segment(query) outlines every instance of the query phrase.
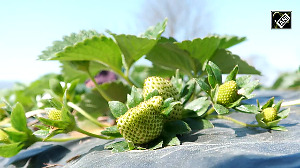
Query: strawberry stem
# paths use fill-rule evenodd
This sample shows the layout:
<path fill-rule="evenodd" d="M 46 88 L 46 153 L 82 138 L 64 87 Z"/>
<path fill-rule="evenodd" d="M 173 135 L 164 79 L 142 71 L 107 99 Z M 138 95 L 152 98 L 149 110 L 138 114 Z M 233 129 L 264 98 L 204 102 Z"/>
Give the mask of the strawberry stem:
<path fill-rule="evenodd" d="M 108 127 L 108 125 L 103 124 L 99 122 L 85 111 L 79 107 L 75 104 L 71 102 L 68 102 L 67 105 L 75 110 L 81 114 L 86 118 L 92 122 L 93 123 L 102 128 L 107 127 Z"/>
<path fill-rule="evenodd" d="M 95 79 L 90 72 L 91 71 L 87 71 L 87 73 L 94 84 L 96 88 L 102 97 L 108 102 L 112 100 L 102 89 L 103 88 L 100 88 L 98 84 L 95 80 Z"/>
<path fill-rule="evenodd" d="M 76 126 L 74 130 L 75 131 L 76 131 L 89 136 L 92 137 L 94 137 L 102 139 L 114 139 L 114 137 L 109 137 L 95 134 L 91 133 L 80 128 Z"/>
<path fill-rule="evenodd" d="M 237 120 L 227 116 L 219 115 L 210 115 L 205 118 L 207 119 L 214 119 L 212 118 L 223 119 L 228 120 L 240 125 L 244 126 L 245 127 L 261 127 L 257 124 L 248 124 Z"/>
<path fill-rule="evenodd" d="M 298 100 L 294 100 L 285 102 L 282 103 L 281 107 L 285 107 L 289 106 L 300 105 L 300 99 L 296 99 Z"/>
<path fill-rule="evenodd" d="M 38 141 L 45 142 L 64 142 L 68 141 L 75 140 L 82 138 L 83 137 L 77 137 L 63 138 L 52 138 L 44 140 L 43 138 L 36 137 Z"/>
<path fill-rule="evenodd" d="M 215 110 L 212 106 L 206 113 L 204 117 L 206 117 L 213 113 Z"/>

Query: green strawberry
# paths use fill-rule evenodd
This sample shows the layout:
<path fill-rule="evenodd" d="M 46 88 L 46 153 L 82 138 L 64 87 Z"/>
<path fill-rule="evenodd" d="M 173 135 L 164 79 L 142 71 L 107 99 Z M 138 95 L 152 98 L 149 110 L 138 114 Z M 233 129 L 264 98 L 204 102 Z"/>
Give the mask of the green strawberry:
<path fill-rule="evenodd" d="M 164 117 L 161 113 L 161 109 L 163 101 L 162 96 L 154 96 L 148 100 L 141 103 L 135 107 L 130 109 L 123 115 L 118 118 L 117 122 L 117 126 L 124 138 L 136 144 L 143 144 L 147 143 L 156 138 L 161 134 L 163 127 L 163 123 Z"/>
<path fill-rule="evenodd" d="M 146 78 L 145 80 L 143 90 L 143 96 L 145 97 L 150 93 L 156 89 L 157 90 L 159 94 L 163 99 L 164 100 L 171 97 L 172 99 L 173 97 L 175 101 L 178 101 L 180 96 L 179 93 L 175 87 L 170 81 L 160 77 L 154 76 Z M 182 104 L 179 104 L 175 105 L 173 110 L 170 113 L 167 119 L 168 121 L 175 120 L 180 120 L 182 117 L 182 112 L 183 108 Z"/>
<path fill-rule="evenodd" d="M 52 120 L 61 120 L 62 119 L 61 112 L 62 114 L 61 110 L 53 109 L 51 109 L 48 113 L 48 118 Z"/>
<path fill-rule="evenodd" d="M 237 95 L 237 85 L 235 81 L 231 80 L 232 81 L 225 82 L 224 84 L 220 85 L 218 92 L 217 99 L 217 103 L 225 106 L 236 101 L 238 96 Z"/>
<path fill-rule="evenodd" d="M 156 89 L 157 90 L 159 94 L 164 100 L 173 96 L 174 100 L 179 100 L 179 93 L 176 88 L 175 88 L 171 82 L 165 79 L 160 77 L 153 76 L 145 79 L 143 90 L 143 95 L 145 99 L 147 95 Z"/>
<path fill-rule="evenodd" d="M 269 122 L 273 121 L 277 119 L 277 113 L 276 109 L 272 107 L 269 107 L 267 108 L 262 111 L 263 115 L 263 121 L 265 122 Z"/>

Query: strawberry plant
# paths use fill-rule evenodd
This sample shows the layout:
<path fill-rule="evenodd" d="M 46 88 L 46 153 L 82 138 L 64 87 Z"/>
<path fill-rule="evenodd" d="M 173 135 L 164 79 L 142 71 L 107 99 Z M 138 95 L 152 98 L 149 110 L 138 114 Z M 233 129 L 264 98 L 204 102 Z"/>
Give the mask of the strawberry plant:
<path fill-rule="evenodd" d="M 257 80 L 253 80 L 249 74 L 261 74 L 256 69 L 229 51 L 228 48 L 244 41 L 244 37 L 214 35 L 203 38 L 197 38 L 193 40 L 177 41 L 173 38 L 162 36 L 168 20 L 166 20 L 151 27 L 139 36 L 112 33 L 108 30 L 105 35 L 94 31 L 83 31 L 63 37 L 63 41 L 55 41 L 52 46 L 43 51 L 39 58 L 44 61 L 53 60 L 60 61 L 62 70 L 60 75 L 50 74 L 45 76 L 27 86 L 20 84 L 15 89 L 5 92 L 0 107 L 0 156 L 10 157 L 37 142 L 50 141 L 61 142 L 75 139 L 80 137 L 57 138 L 56 135 L 79 132 L 88 136 L 103 139 L 123 138 L 122 140 L 109 144 L 104 148 L 117 152 L 138 149 L 156 149 L 168 146 L 180 145 L 180 136 L 200 129 L 213 128 L 213 119 L 225 119 L 246 127 L 256 127 L 271 130 L 288 130 L 284 127 L 277 124 L 288 115 L 289 109 L 280 110 L 282 101 L 275 104 L 273 97 L 262 107 L 257 100 L 257 105 L 251 104 L 246 104 L 244 100 L 255 97 L 252 93 L 259 84 Z M 239 112 L 252 115 L 257 124 L 250 124 L 231 118 L 229 114 Z M 111 124 L 97 121 L 98 116 L 107 116 L 115 121 Z M 150 61 L 152 65 L 142 65 L 138 63 L 142 59 Z M 99 133 L 94 133 L 87 125 L 97 126 Z M 299 102 L 285 103 L 289 105 L 299 104 Z M 228 75 L 223 81 L 224 74 Z"/>

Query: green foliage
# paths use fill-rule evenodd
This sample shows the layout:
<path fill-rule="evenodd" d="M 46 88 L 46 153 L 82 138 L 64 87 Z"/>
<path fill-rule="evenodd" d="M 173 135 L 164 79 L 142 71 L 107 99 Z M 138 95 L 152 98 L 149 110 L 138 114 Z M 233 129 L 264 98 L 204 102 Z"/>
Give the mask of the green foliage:
<path fill-rule="evenodd" d="M 215 35 L 203 38 L 197 38 L 193 40 L 177 41 L 171 37 L 167 38 L 162 36 L 167 24 L 167 18 L 162 22 L 148 29 L 140 36 L 112 33 L 108 31 L 108 35 L 98 33 L 94 31 L 82 31 L 63 37 L 62 41 L 56 41 L 39 56 L 39 60 L 56 60 L 61 62 L 62 75 L 49 74 L 44 76 L 28 85 L 17 84 L 13 90 L 7 92 L 2 96 L 6 99 L 0 105 L 0 121 L 5 117 L 10 117 L 9 124 L 12 128 L 4 128 L 0 125 L 1 132 L 6 139 L 0 141 L 0 156 L 9 157 L 16 155 L 20 150 L 28 147 L 38 141 L 51 141 L 55 135 L 76 131 L 90 136 L 104 139 L 125 138 L 125 140 L 106 145 L 104 149 L 112 149 L 112 152 L 121 152 L 130 150 L 157 149 L 167 146 L 181 145 L 178 136 L 202 129 L 213 128 L 214 126 L 210 119 L 226 119 L 241 125 L 276 130 L 287 130 L 282 126 L 277 125 L 280 121 L 288 116 L 289 109 L 280 110 L 282 100 L 274 105 L 274 97 L 261 107 L 258 101 L 257 106 L 250 104 L 244 104 L 242 101 L 253 97 L 252 93 L 259 83 L 248 75 L 237 77 L 238 73 L 243 74 L 259 74 L 261 73 L 238 56 L 231 53 L 228 48 L 245 41 L 245 37 Z M 41 124 L 34 127 L 39 129 L 33 133 L 27 125 L 27 119 L 24 111 L 43 110 L 47 108 L 57 109 L 61 114 L 61 120 L 49 117 L 37 117 Z M 281 76 L 272 88 L 298 88 L 298 71 L 295 75 L 285 77 Z M 223 82 L 232 82 L 235 86 L 232 92 L 237 95 L 231 97 L 233 101 L 225 104 L 218 101 L 218 97 L 221 93 Z M 229 117 L 233 111 L 256 115 L 257 124 L 253 125 L 240 122 Z M 120 120 L 129 121 L 132 115 L 138 116 L 124 127 L 114 125 L 109 127 L 95 119 L 100 116 L 108 116 L 116 119 L 118 124 Z M 98 84 L 94 78 L 102 70 L 113 71 L 119 79 L 106 83 Z M 87 119 L 99 127 L 105 128 L 101 133 L 102 135 L 93 134 L 78 127 L 79 122 Z M 273 120 L 264 120 L 263 109 L 273 107 L 277 112 Z M 87 88 L 85 82 L 89 79 L 94 83 L 95 88 Z M 151 62 L 147 65 L 140 65 L 138 61 L 144 58 Z M 154 77 L 148 86 L 143 84 L 149 76 Z M 147 142 L 141 140 L 146 137 L 141 134 L 137 135 L 135 131 L 149 135 Z M 225 81 L 221 80 L 223 74 L 228 74 Z M 287 84 L 283 82 L 291 79 L 292 83 Z M 133 141 L 130 136 L 138 137 Z M 155 135 L 148 132 L 156 131 Z M 9 104 L 15 104 L 14 108 Z"/>
<path fill-rule="evenodd" d="M 298 72 L 286 73 L 284 73 L 279 76 L 276 80 L 271 88 L 272 89 L 291 89 L 295 90 L 300 88 L 300 71 L 296 71 Z"/>

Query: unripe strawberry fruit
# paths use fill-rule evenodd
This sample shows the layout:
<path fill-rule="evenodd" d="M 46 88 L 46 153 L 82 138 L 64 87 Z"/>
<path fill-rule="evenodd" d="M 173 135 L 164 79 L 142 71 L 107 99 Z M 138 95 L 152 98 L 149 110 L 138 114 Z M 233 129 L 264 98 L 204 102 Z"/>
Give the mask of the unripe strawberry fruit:
<path fill-rule="evenodd" d="M 265 122 L 269 122 L 273 121 L 277 119 L 277 113 L 276 109 L 272 107 L 269 107 L 267 108 L 262 111 L 263 115 L 263 121 Z"/>
<path fill-rule="evenodd" d="M 156 138 L 161 134 L 163 127 L 163 120 L 164 118 L 162 113 L 161 115 L 161 108 L 163 101 L 162 97 L 160 96 L 154 96 L 148 100 L 140 103 L 140 104 L 135 107 L 130 109 L 123 115 L 118 118 L 117 122 L 117 126 L 124 138 L 134 143 L 135 144 L 143 144 L 147 143 Z"/>
<path fill-rule="evenodd" d="M 224 84 L 220 85 L 218 92 L 217 99 L 217 103 L 225 106 L 236 101 L 237 99 L 237 85 L 235 81 L 231 80 L 232 81 L 225 82 Z"/>
<path fill-rule="evenodd" d="M 150 93 L 156 89 L 157 90 L 159 94 L 163 99 L 164 100 L 168 98 L 174 98 L 175 101 L 178 101 L 180 96 L 179 93 L 175 87 L 170 81 L 160 77 L 154 76 L 146 78 L 145 80 L 143 90 L 143 96 L 145 97 Z M 182 104 L 178 104 L 174 106 L 167 119 L 167 121 L 175 120 L 179 120 L 182 119 L 182 112 L 183 108 Z"/>
<path fill-rule="evenodd" d="M 174 100 L 179 100 L 179 93 L 176 88 L 175 88 L 171 82 L 165 79 L 160 77 L 153 76 L 145 79 L 143 90 L 143 95 L 145 99 L 147 95 L 156 89 L 157 90 L 159 94 L 164 100 L 173 96 Z"/>
<path fill-rule="evenodd" d="M 49 111 L 48 114 L 48 118 L 52 120 L 61 120 L 62 119 L 61 112 L 62 114 L 61 110 L 53 109 Z"/>

